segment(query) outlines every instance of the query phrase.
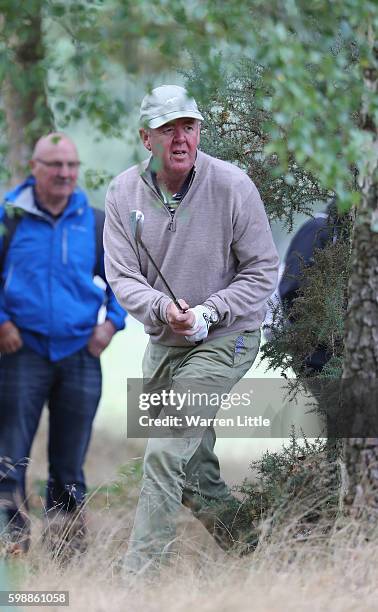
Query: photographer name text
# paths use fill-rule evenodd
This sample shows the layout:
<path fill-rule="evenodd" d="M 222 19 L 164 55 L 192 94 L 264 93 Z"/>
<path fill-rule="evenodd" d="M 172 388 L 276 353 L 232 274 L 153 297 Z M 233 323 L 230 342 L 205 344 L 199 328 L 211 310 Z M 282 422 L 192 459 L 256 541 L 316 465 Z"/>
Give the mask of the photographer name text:
<path fill-rule="evenodd" d="M 152 418 L 145 414 L 140 416 L 138 420 L 141 427 L 198 427 L 245 427 L 266 428 L 270 427 L 271 423 L 270 419 L 259 416 L 236 415 L 235 417 L 218 417 L 208 418 L 198 415 L 185 415 L 181 416 L 175 415 L 169 415 L 159 418 Z"/>

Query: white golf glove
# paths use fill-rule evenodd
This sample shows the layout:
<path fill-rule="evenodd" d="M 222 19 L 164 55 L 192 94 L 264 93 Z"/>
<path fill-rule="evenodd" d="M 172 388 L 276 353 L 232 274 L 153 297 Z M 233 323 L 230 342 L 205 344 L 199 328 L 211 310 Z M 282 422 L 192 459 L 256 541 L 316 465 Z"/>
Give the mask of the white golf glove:
<path fill-rule="evenodd" d="M 196 331 L 194 334 L 189 336 L 185 336 L 186 340 L 192 343 L 199 342 L 207 337 L 209 328 L 211 324 L 211 311 L 206 307 L 201 305 L 197 305 L 196 307 L 188 309 L 195 315 L 195 320 L 192 329 Z"/>

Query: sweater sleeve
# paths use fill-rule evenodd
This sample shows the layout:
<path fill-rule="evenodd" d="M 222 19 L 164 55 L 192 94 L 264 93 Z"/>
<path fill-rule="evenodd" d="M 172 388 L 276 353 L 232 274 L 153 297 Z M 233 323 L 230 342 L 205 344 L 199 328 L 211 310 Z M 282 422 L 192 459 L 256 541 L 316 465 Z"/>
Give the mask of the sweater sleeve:
<path fill-rule="evenodd" d="M 112 196 L 113 192 L 111 184 L 106 197 L 105 211 L 106 215 L 104 229 L 105 270 L 107 279 L 120 305 L 128 311 L 134 317 L 145 325 L 166 325 L 166 311 L 171 299 L 164 294 L 152 288 L 141 272 L 136 243 L 130 234 L 129 228 L 125 228 L 118 212 L 117 205 Z"/>
<path fill-rule="evenodd" d="M 276 287 L 278 274 L 279 259 L 263 204 L 256 188 L 253 183 L 249 183 L 252 187 L 247 196 L 235 210 L 232 250 L 238 262 L 236 274 L 228 287 L 213 294 L 204 303 L 213 306 L 218 310 L 221 320 L 221 325 L 227 327 L 233 324 L 239 317 L 243 317 L 247 313 L 262 313 L 260 317 L 263 321 L 267 301 Z"/>

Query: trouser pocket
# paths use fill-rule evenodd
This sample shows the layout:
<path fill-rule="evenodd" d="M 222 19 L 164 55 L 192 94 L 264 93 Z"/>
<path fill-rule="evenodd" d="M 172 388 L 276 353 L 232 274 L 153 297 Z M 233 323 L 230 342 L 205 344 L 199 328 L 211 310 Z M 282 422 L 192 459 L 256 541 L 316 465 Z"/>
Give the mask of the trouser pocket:
<path fill-rule="evenodd" d="M 237 335 L 233 344 L 233 357 L 232 361 L 233 367 L 239 367 L 249 363 L 248 370 L 253 363 L 258 353 L 260 343 L 261 333 L 259 329 L 254 331 L 244 331 Z"/>

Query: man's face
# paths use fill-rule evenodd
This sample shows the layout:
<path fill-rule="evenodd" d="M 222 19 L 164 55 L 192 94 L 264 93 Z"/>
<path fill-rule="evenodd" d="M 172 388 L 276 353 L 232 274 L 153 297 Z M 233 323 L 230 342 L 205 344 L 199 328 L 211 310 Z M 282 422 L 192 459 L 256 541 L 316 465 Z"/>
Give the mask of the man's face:
<path fill-rule="evenodd" d="M 36 149 L 31 163 L 32 173 L 36 180 L 36 187 L 37 193 L 42 202 L 49 202 L 60 201 L 63 199 L 68 199 L 76 187 L 79 169 L 79 163 L 77 151 L 75 145 L 69 140 L 62 138 L 58 139 L 53 139 L 44 140 Z"/>
<path fill-rule="evenodd" d="M 185 177 L 194 165 L 197 147 L 200 140 L 200 121 L 190 118 L 180 118 L 165 124 L 159 128 L 146 130 L 141 128 L 140 133 L 145 147 L 152 152 L 153 156 L 159 160 L 162 167 L 158 172 L 171 177 Z"/>

